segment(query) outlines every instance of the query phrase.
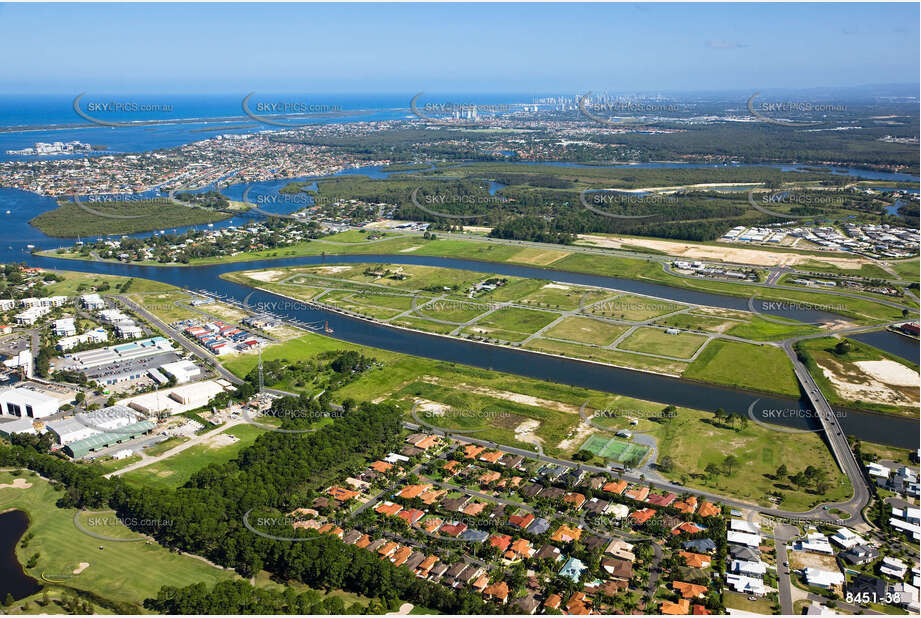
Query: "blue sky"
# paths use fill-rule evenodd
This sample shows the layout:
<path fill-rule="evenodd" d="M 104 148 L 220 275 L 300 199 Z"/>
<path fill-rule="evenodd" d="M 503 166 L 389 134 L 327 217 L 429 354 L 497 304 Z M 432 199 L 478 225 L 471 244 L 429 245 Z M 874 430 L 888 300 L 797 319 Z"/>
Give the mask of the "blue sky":
<path fill-rule="evenodd" d="M 919 4 L 866 4 L 308 4 L 96 4 L 0 4 L 0 93 L 149 92 L 420 92 L 522 92 L 742 90 L 919 82 Z"/>

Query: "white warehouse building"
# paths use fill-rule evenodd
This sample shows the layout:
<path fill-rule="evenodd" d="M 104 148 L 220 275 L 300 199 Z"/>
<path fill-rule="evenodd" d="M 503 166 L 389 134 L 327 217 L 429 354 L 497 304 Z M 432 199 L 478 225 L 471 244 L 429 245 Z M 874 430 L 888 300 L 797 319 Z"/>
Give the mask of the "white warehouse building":
<path fill-rule="evenodd" d="M 201 376 L 201 369 L 194 362 L 187 360 L 182 360 L 164 364 L 159 369 L 174 377 L 177 384 L 182 384 Z"/>
<path fill-rule="evenodd" d="M 62 402 L 57 398 L 40 392 L 18 387 L 0 391 L 0 407 L 3 415 L 21 418 L 43 418 L 55 414 L 59 409 Z"/>

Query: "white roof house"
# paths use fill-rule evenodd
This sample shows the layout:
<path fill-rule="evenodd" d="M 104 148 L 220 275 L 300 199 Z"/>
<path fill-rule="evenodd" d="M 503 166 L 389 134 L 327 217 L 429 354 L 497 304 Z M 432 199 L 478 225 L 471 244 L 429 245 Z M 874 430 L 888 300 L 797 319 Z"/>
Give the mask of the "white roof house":
<path fill-rule="evenodd" d="M 834 551 L 827 537 L 816 531 L 806 535 L 806 538 L 801 540 L 796 543 L 795 548 L 800 551 L 807 551 L 826 554 L 833 555 Z"/>
<path fill-rule="evenodd" d="M 754 577 L 763 577 L 766 572 L 767 565 L 763 562 L 759 561 L 754 561 L 732 560 L 730 564 L 730 570 L 732 573 Z"/>
<path fill-rule="evenodd" d="M 829 588 L 835 586 L 839 586 L 844 584 L 845 579 L 842 573 L 835 571 L 829 571 L 812 567 L 806 567 L 803 571 L 808 585 L 823 588 Z"/>
<path fill-rule="evenodd" d="M 733 519 L 730 523 L 730 529 L 732 530 L 750 533 L 753 534 L 758 534 L 760 531 L 756 525 L 745 520 L 739 519 Z"/>
<path fill-rule="evenodd" d="M 907 571 L 908 567 L 904 562 L 896 558 L 890 557 L 884 557 L 879 566 L 880 572 L 898 579 L 902 579 Z"/>
<path fill-rule="evenodd" d="M 849 549 L 857 545 L 867 544 L 865 540 L 854 532 L 846 528 L 841 527 L 835 534 L 830 537 L 830 540 L 845 549 Z"/>
<path fill-rule="evenodd" d="M 729 531 L 727 534 L 727 542 L 753 547 L 758 547 L 761 543 L 761 539 L 760 535 L 736 531 Z"/>
<path fill-rule="evenodd" d="M 763 581 L 760 579 L 737 574 L 726 574 L 726 581 L 727 585 L 736 591 L 744 594 L 763 595 L 765 591 Z"/>
<path fill-rule="evenodd" d="M 867 464 L 867 470 L 869 475 L 871 476 L 888 479 L 890 474 L 890 468 L 882 465 L 875 462 L 871 462 Z"/>
<path fill-rule="evenodd" d="M 76 335 L 76 326 L 73 317 L 67 317 L 65 318 L 57 319 L 54 323 L 54 335 L 61 337 Z"/>

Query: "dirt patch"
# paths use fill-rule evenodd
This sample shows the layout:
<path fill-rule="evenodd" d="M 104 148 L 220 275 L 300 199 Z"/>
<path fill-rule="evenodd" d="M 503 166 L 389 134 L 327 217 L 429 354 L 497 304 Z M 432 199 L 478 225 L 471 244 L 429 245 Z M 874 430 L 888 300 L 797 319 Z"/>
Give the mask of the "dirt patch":
<path fill-rule="evenodd" d="M 788 555 L 791 570 L 802 569 L 802 568 L 811 567 L 829 571 L 838 571 L 838 567 L 836 562 L 834 556 L 802 551 L 790 551 Z"/>
<path fill-rule="evenodd" d="M 73 570 L 73 575 L 77 575 L 81 573 L 87 568 L 91 565 L 87 562 L 81 562 L 77 568 Z"/>
<path fill-rule="evenodd" d="M 446 410 L 450 408 L 448 405 L 433 401 L 424 399 L 417 399 L 416 402 L 418 404 L 416 409 L 417 413 L 423 412 L 433 416 L 443 416 Z"/>
<path fill-rule="evenodd" d="M 271 282 L 276 280 L 284 274 L 282 271 L 274 270 L 267 270 L 265 271 L 255 271 L 246 273 L 246 277 L 263 282 Z"/>
<path fill-rule="evenodd" d="M 414 246 L 402 249 L 399 252 L 403 253 L 412 252 L 417 250 L 422 247 L 421 246 L 421 245 L 417 246 Z"/>
<path fill-rule="evenodd" d="M 222 448 L 234 444 L 240 439 L 230 434 L 220 433 L 211 437 L 204 442 L 209 448 L 216 449 Z"/>
<path fill-rule="evenodd" d="M 0 489 L 6 488 L 25 489 L 32 487 L 32 483 L 27 481 L 23 478 L 16 478 L 10 483 L 0 484 Z"/>
<path fill-rule="evenodd" d="M 571 286 L 555 283 L 549 283 L 545 285 L 544 284 L 543 288 L 566 290 L 572 289 L 571 288 Z"/>
<path fill-rule="evenodd" d="M 919 373 L 897 362 L 887 359 L 876 361 L 860 361 L 853 363 L 857 366 L 865 373 L 879 381 L 888 384 L 898 386 L 919 386 L 921 383 L 921 377 Z"/>
<path fill-rule="evenodd" d="M 431 384 L 448 387 L 459 390 L 513 402 L 528 406 L 548 408 L 561 412 L 578 414 L 579 406 L 544 399 L 528 395 L 462 383 L 452 383 L 444 379 L 432 376 L 423 376 L 421 381 Z"/>
<path fill-rule="evenodd" d="M 577 237 L 585 244 L 607 248 L 621 248 L 626 245 L 662 251 L 673 257 L 721 261 L 766 266 L 793 266 L 816 261 L 816 256 L 785 253 L 731 246 L 712 246 L 681 242 L 639 238 L 621 238 L 616 236 L 580 235 Z M 829 256 L 822 256 L 821 261 L 840 268 L 857 270 L 869 260 Z"/>
<path fill-rule="evenodd" d="M 316 267 L 315 270 L 322 273 L 327 274 L 334 274 L 347 271 L 351 269 L 351 266 L 323 266 L 321 267 Z"/>
<path fill-rule="evenodd" d="M 565 450 L 573 450 L 583 443 L 588 437 L 591 434 L 595 431 L 592 425 L 588 422 L 583 420 L 575 427 L 570 436 L 561 441 L 558 445 L 558 448 Z"/>
<path fill-rule="evenodd" d="M 515 437 L 518 441 L 533 444 L 543 444 L 543 439 L 536 435 L 536 431 L 540 426 L 540 421 L 531 419 L 529 419 L 518 425 L 515 429 Z"/>

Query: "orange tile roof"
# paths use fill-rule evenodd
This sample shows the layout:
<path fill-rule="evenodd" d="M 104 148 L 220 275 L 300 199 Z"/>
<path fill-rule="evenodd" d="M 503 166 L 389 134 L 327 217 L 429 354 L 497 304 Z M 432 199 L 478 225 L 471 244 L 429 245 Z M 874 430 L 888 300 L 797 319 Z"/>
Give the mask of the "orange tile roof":
<path fill-rule="evenodd" d="M 430 505 L 436 502 L 440 497 L 446 493 L 446 490 L 433 490 L 435 489 L 424 492 L 419 498 L 425 505 Z"/>
<path fill-rule="evenodd" d="M 508 599 L 509 593 L 508 585 L 503 581 L 501 581 L 486 587 L 483 591 L 483 595 L 491 596 L 503 602 Z"/>
<path fill-rule="evenodd" d="M 391 557 L 391 560 L 395 566 L 399 566 L 403 564 L 409 557 L 413 552 L 413 548 L 406 546 L 399 548 Z"/>
<path fill-rule="evenodd" d="M 438 557 L 433 555 L 432 555 L 425 558 L 419 565 L 416 570 L 417 572 L 426 573 L 438 562 Z"/>
<path fill-rule="evenodd" d="M 398 504 L 394 503 L 383 502 L 376 506 L 374 510 L 379 513 L 391 516 L 396 515 L 400 511 L 402 507 Z"/>
<path fill-rule="evenodd" d="M 710 615 L 710 613 L 705 606 L 699 604 L 695 604 L 692 608 L 692 615 Z"/>
<path fill-rule="evenodd" d="M 355 498 L 360 494 L 356 491 L 342 488 L 337 486 L 329 487 L 328 494 L 335 499 L 343 502 Z"/>
<path fill-rule="evenodd" d="M 491 536 L 488 540 L 489 544 L 493 547 L 497 548 L 501 551 L 505 551 L 508 547 L 512 540 L 510 535 L 504 535 L 498 534 Z"/>
<path fill-rule="evenodd" d="M 722 512 L 720 508 L 712 503 L 705 501 L 701 503 L 697 514 L 703 517 L 708 517 L 719 516 Z"/>
<path fill-rule="evenodd" d="M 669 601 L 663 601 L 660 606 L 660 613 L 664 615 L 688 615 L 690 608 L 690 603 L 688 599 L 681 599 L 677 604 Z"/>
<path fill-rule="evenodd" d="M 382 461 L 376 461 L 369 466 L 376 471 L 381 473 L 385 473 L 392 468 L 392 464 Z"/>
<path fill-rule="evenodd" d="M 489 577 L 484 573 L 478 577 L 476 581 L 471 586 L 476 590 L 482 591 L 487 586 L 489 581 Z"/>
<path fill-rule="evenodd" d="M 673 503 L 672 506 L 681 512 L 687 514 L 693 514 L 696 509 L 697 505 L 697 499 L 693 496 L 689 496 L 686 500 Z"/>
<path fill-rule="evenodd" d="M 672 587 L 676 592 L 680 593 L 682 597 L 687 599 L 702 598 L 707 592 L 708 588 L 705 586 L 679 581 L 672 581 Z"/>
<path fill-rule="evenodd" d="M 402 498 L 411 499 L 416 498 L 426 491 L 431 488 L 431 485 L 416 484 L 418 485 L 408 485 L 401 490 L 397 495 Z"/>
<path fill-rule="evenodd" d="M 438 440 L 436 436 L 429 435 L 414 444 L 415 447 L 423 449 L 427 449 L 432 447 L 438 444 Z"/>
<path fill-rule="evenodd" d="M 439 518 L 431 518 L 433 519 L 426 520 L 423 527 L 428 533 L 433 533 L 440 527 L 443 522 L 443 520 Z"/>
<path fill-rule="evenodd" d="M 416 509 L 404 509 L 397 514 L 397 518 L 398 517 L 402 519 L 411 525 L 415 523 L 425 515 L 423 511 Z"/>
<path fill-rule="evenodd" d="M 645 501 L 649 494 L 650 490 L 648 487 L 639 487 L 628 491 L 624 494 L 628 497 L 638 501 Z"/>
<path fill-rule="evenodd" d="M 501 478 L 501 473 L 494 471 L 488 471 L 483 474 L 479 476 L 478 480 L 483 483 L 491 483 L 496 481 Z"/>
<path fill-rule="evenodd" d="M 620 481 L 606 483 L 603 487 L 604 491 L 620 495 L 626 489 L 628 485 L 627 481 L 619 480 Z"/>
<path fill-rule="evenodd" d="M 562 601 L 561 597 L 555 593 L 548 596 L 544 603 L 544 607 L 554 609 L 558 609 Z"/>
<path fill-rule="evenodd" d="M 484 503 L 474 502 L 470 502 L 462 511 L 465 515 L 475 516 L 479 515 L 485 508 L 487 505 Z"/>
<path fill-rule="evenodd" d="M 678 535 L 682 533 L 695 534 L 705 530 L 693 522 L 684 522 L 672 529 L 672 534 Z"/>
<path fill-rule="evenodd" d="M 510 550 L 524 557 L 530 557 L 532 550 L 531 545 L 529 540 L 525 539 L 519 539 L 512 543 Z"/>
<path fill-rule="evenodd" d="M 509 517 L 509 523 L 517 526 L 522 529 L 526 528 L 533 522 L 535 518 L 534 514 L 529 512 L 524 515 L 513 515 Z"/>
<path fill-rule="evenodd" d="M 319 528 L 317 531 L 322 534 L 322 533 L 326 533 L 334 529 L 334 524 L 331 523 L 327 523 Z"/>
<path fill-rule="evenodd" d="M 464 456 L 467 458 L 475 458 L 479 456 L 482 452 L 486 450 L 485 447 L 478 446 L 474 444 L 468 444 L 464 449 Z"/>
<path fill-rule="evenodd" d="M 369 535 L 365 534 L 354 544 L 359 548 L 364 548 L 371 544 L 371 539 Z"/>
<path fill-rule="evenodd" d="M 560 542 L 567 542 L 581 539 L 582 529 L 577 527 L 573 528 L 563 524 L 555 531 L 551 538 L 555 541 Z"/>
<path fill-rule="evenodd" d="M 648 508 L 643 508 L 645 509 L 635 511 L 629 514 L 628 517 L 636 522 L 641 524 L 646 522 L 650 519 L 655 516 L 656 512 L 654 509 Z"/>
<path fill-rule="evenodd" d="M 378 549 L 378 553 L 385 557 L 389 556 L 399 548 L 399 544 L 393 541 L 389 541 Z"/>
<path fill-rule="evenodd" d="M 479 459 L 488 463 L 496 463 L 503 457 L 504 453 L 500 451 L 491 451 L 480 455 Z"/>
<path fill-rule="evenodd" d="M 575 492 L 570 492 L 563 496 L 563 500 L 568 503 L 573 504 L 576 508 L 580 508 L 587 498 L 583 494 Z"/>
<path fill-rule="evenodd" d="M 678 553 L 685 561 L 688 566 L 698 568 L 705 568 L 710 565 L 711 561 L 710 556 L 683 551 Z"/>
<path fill-rule="evenodd" d="M 510 487 L 518 487 L 522 481 L 523 477 L 514 476 L 510 481 Z"/>
<path fill-rule="evenodd" d="M 588 615 L 591 613 L 589 607 L 587 607 L 586 603 L 590 603 L 590 599 L 586 596 L 584 592 L 575 592 L 570 598 L 566 605 L 567 613 L 573 615 Z"/>

